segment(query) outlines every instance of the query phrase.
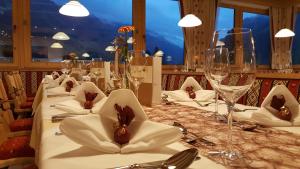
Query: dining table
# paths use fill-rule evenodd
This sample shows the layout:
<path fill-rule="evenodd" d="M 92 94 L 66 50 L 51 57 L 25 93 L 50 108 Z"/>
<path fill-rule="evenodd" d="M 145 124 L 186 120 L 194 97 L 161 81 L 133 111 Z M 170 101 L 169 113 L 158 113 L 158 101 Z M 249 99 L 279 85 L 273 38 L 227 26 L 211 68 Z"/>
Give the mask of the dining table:
<path fill-rule="evenodd" d="M 170 125 L 172 125 L 176 122 L 182 124 L 193 136 L 197 138 L 196 142 L 189 143 L 184 140 L 151 150 L 140 152 L 122 154 L 122 153 L 107 154 L 78 144 L 72 141 L 59 130 L 60 121 L 53 121 L 52 117 L 58 115 L 63 115 L 67 112 L 55 108 L 54 105 L 65 100 L 72 99 L 74 95 L 47 96 L 47 84 L 41 82 L 34 102 L 33 107 L 34 122 L 31 137 L 30 146 L 35 149 L 36 155 L 36 163 L 40 169 L 99 169 L 112 168 L 131 164 L 142 163 L 160 160 L 165 160 L 175 153 L 188 148 L 197 148 L 199 152 L 199 158 L 192 163 L 189 168 L 194 169 L 204 168 L 208 169 L 239 168 L 226 165 L 220 155 L 211 153 L 226 149 L 227 139 L 227 131 L 228 127 L 225 121 L 216 120 L 215 103 L 200 105 L 196 102 L 178 102 L 173 100 L 149 107 L 143 106 L 145 112 L 150 120 Z M 250 130 L 245 130 L 242 123 L 236 122 L 233 126 L 233 136 L 232 143 L 234 148 L 240 151 L 245 161 L 245 165 L 241 168 L 300 168 L 300 127 L 266 127 L 262 125 L 258 125 Z M 236 104 L 236 108 L 241 111 L 234 112 L 235 115 L 247 118 L 258 107 L 254 107 L 238 104 Z M 226 103 L 219 100 L 218 115 L 223 116 L 227 111 Z M 97 112 L 86 115 L 75 115 L 78 116 L 98 116 Z"/>

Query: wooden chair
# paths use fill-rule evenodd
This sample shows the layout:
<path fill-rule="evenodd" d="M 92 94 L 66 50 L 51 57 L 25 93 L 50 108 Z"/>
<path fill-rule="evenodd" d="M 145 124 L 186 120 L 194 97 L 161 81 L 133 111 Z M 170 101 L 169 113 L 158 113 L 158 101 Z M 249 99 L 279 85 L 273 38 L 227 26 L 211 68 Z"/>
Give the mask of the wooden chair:
<path fill-rule="evenodd" d="M 17 119 L 16 121 L 14 118 L 11 110 L 10 101 L 8 101 L 8 98 L 2 81 L 0 78 L 0 96 L 1 104 L 0 117 L 0 121 L 3 125 L 8 134 L 8 137 L 12 137 L 24 135 L 30 135 L 32 127 L 33 121 L 33 119 L 31 118 Z"/>
<path fill-rule="evenodd" d="M 21 75 L 20 75 L 19 71 L 13 71 L 11 72 L 16 84 L 17 90 L 19 90 L 20 96 L 21 96 L 23 101 L 32 102 L 33 102 L 34 98 L 35 97 L 28 97 L 26 93 L 25 87 L 22 81 Z"/>
<path fill-rule="evenodd" d="M 10 96 L 14 101 L 14 112 L 21 116 L 25 116 L 24 115 L 29 113 L 32 112 L 32 102 L 28 102 L 21 96 L 20 92 L 21 91 L 17 89 L 17 86 L 14 77 L 6 72 L 5 71 L 4 75 L 8 88 L 8 92 Z"/>

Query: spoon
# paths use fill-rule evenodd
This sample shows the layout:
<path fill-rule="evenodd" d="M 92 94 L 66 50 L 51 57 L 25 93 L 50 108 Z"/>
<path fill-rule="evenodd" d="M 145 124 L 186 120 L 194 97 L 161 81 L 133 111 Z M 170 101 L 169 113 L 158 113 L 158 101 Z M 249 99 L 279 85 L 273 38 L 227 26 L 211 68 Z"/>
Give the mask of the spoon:
<path fill-rule="evenodd" d="M 193 163 L 193 162 L 196 158 L 198 154 L 198 150 L 195 148 L 191 148 L 177 153 L 173 155 L 166 160 L 154 162 L 145 163 L 141 164 L 133 164 L 125 166 L 118 167 L 112 168 L 115 169 L 125 169 L 144 168 L 154 169 L 158 168 L 163 169 L 184 169 L 188 167 L 189 165 Z"/>

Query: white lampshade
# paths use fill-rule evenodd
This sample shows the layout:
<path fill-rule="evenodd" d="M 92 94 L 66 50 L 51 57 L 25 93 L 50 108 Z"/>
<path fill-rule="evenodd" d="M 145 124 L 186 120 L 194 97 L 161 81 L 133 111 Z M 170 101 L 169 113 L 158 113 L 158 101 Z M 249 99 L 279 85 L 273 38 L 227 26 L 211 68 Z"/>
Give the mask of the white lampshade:
<path fill-rule="evenodd" d="M 160 50 L 158 50 L 154 55 L 154 57 L 162 57 L 164 54 L 164 52 Z"/>
<path fill-rule="evenodd" d="M 105 51 L 110 52 L 115 52 L 116 51 L 115 47 L 111 46 L 107 46 L 105 49 Z"/>
<path fill-rule="evenodd" d="M 60 44 L 61 43 L 56 42 L 54 43 L 49 47 L 54 48 L 58 48 L 59 49 L 64 47 Z"/>
<path fill-rule="evenodd" d="M 86 52 L 82 54 L 82 57 L 90 57 L 90 55 Z"/>
<path fill-rule="evenodd" d="M 134 43 L 134 41 L 133 37 L 129 37 L 127 41 L 128 44 L 130 44 Z"/>
<path fill-rule="evenodd" d="M 216 46 L 218 47 L 223 46 L 225 46 L 225 43 L 223 41 L 219 41 L 218 39 Z"/>
<path fill-rule="evenodd" d="M 89 12 L 79 1 L 75 0 L 70 0 L 69 2 L 64 5 L 59 9 L 59 13 L 63 14 L 64 15 L 76 17 L 84 17 L 89 15 Z"/>
<path fill-rule="evenodd" d="M 289 29 L 285 28 L 284 28 L 280 30 L 275 34 L 276 39 L 277 38 L 280 38 L 291 37 L 295 36 L 295 33 Z"/>
<path fill-rule="evenodd" d="M 63 32 L 57 32 L 52 38 L 52 39 L 59 40 L 69 40 L 70 38 L 68 35 Z"/>
<path fill-rule="evenodd" d="M 201 25 L 202 25 L 202 21 L 199 18 L 192 14 L 189 14 L 185 16 L 178 22 L 178 26 L 183 27 L 195 27 Z"/>

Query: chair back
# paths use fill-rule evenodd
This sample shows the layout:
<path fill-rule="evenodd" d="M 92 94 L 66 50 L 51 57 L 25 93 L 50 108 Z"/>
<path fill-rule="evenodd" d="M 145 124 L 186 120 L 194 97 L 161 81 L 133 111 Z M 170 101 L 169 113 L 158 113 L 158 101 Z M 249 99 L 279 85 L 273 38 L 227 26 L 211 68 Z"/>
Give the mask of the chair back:
<path fill-rule="evenodd" d="M 3 82 L 1 78 L 0 81 L 0 94 L 1 106 L 3 110 L 7 110 L 11 108 L 10 103 L 8 100 L 8 98 Z"/>
<path fill-rule="evenodd" d="M 27 96 L 26 95 L 25 87 L 22 81 L 21 75 L 20 75 L 19 71 L 12 71 L 12 75 L 15 81 L 16 85 L 17 88 L 19 93 L 22 100 L 22 101 L 26 101 Z"/>
<path fill-rule="evenodd" d="M 9 92 L 8 92 L 10 97 L 13 99 L 14 99 L 14 103 L 16 108 L 19 108 L 21 104 L 23 101 L 22 97 L 21 96 L 20 92 L 17 87 L 14 77 L 10 74 L 6 72 L 5 71 L 4 75 L 8 88 Z"/>

